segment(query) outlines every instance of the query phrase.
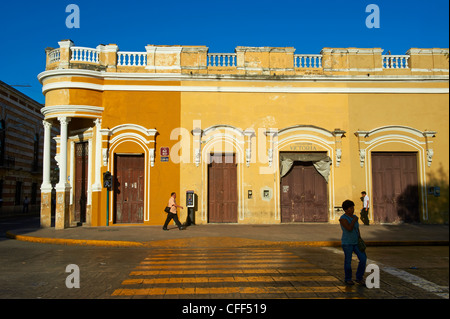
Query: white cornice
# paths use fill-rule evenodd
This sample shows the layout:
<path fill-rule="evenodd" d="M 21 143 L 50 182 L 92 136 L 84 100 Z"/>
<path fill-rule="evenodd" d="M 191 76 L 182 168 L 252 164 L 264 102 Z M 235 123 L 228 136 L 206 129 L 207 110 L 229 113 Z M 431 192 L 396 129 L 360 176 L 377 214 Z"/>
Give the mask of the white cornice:
<path fill-rule="evenodd" d="M 403 88 L 387 87 L 383 88 L 379 87 L 302 87 L 282 86 L 246 87 L 236 86 L 203 86 L 143 85 L 114 85 L 110 84 L 104 85 L 91 83 L 62 81 L 45 84 L 42 90 L 44 94 L 48 91 L 58 89 L 86 89 L 100 91 L 129 91 L 164 92 L 210 92 L 233 93 L 302 93 L 323 94 L 327 93 L 336 94 L 449 94 L 449 88 Z"/>
<path fill-rule="evenodd" d="M 47 118 L 58 116 L 62 113 L 73 114 L 74 112 L 81 113 L 85 114 L 86 112 L 96 114 L 92 117 L 100 117 L 104 109 L 103 107 L 86 105 L 57 105 L 53 106 L 46 106 L 41 109 L 41 113 Z"/>
<path fill-rule="evenodd" d="M 82 77 L 92 77 L 101 79 L 116 80 L 157 80 L 180 81 L 186 80 L 199 81 L 211 80 L 216 81 L 237 81 L 278 82 L 284 81 L 303 82 L 396 82 L 415 82 L 434 81 L 441 82 L 449 80 L 449 75 L 415 75 L 407 76 L 403 75 L 399 76 L 368 75 L 299 75 L 295 76 L 289 75 L 284 75 L 273 77 L 266 75 L 242 75 L 224 74 L 220 75 L 216 74 L 193 74 L 195 75 L 176 73 L 127 73 L 111 72 L 76 69 L 59 69 L 41 72 L 38 76 L 38 79 L 42 84 L 44 79 L 56 77 L 69 77 L 73 76 Z"/>

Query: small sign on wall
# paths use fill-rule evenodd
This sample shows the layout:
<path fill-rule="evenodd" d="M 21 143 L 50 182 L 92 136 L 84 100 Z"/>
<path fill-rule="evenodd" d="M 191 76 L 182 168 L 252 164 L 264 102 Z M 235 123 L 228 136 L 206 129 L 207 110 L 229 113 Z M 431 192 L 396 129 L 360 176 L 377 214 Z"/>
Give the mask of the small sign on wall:
<path fill-rule="evenodd" d="M 169 160 L 169 155 L 170 151 L 169 147 L 162 147 L 161 146 L 160 151 L 161 162 L 168 162 Z"/>

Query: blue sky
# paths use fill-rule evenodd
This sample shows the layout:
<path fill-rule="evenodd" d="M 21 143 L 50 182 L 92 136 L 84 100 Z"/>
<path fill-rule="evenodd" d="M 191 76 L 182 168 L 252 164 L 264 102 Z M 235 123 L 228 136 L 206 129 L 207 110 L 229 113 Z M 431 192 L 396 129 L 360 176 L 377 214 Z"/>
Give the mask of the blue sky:
<path fill-rule="evenodd" d="M 234 52 L 235 46 L 288 46 L 296 48 L 296 53 L 319 53 L 323 47 L 378 47 L 395 54 L 405 54 L 408 49 L 414 47 L 428 48 L 432 47 L 449 48 L 449 0 L 323 0 L 319 1 L 305 0 L 188 0 L 184 1 L 172 0 L 145 1 L 131 0 L 124 1 L 112 0 L 42 0 L 38 1 L 1 1 L 0 6 L 0 80 L 12 85 L 32 85 L 28 87 L 14 86 L 19 90 L 41 103 L 45 102 L 36 76 L 45 69 L 45 59 L 44 48 L 49 47 L 58 47 L 58 40 L 71 39 L 76 45 L 95 48 L 98 44 L 116 43 L 122 51 L 145 51 L 146 44 L 165 45 L 206 45 L 210 52 Z M 67 29 L 65 21 L 68 15 L 65 11 L 67 6 L 72 3 L 78 5 L 80 12 L 80 28 Z M 366 19 L 369 14 L 365 12 L 368 4 L 376 4 L 380 10 L 380 28 L 366 28 Z"/>

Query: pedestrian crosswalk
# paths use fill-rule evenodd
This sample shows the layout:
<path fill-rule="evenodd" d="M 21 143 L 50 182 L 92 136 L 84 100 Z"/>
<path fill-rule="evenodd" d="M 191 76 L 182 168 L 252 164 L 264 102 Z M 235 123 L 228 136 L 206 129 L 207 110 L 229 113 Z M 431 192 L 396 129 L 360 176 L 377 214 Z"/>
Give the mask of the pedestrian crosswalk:
<path fill-rule="evenodd" d="M 346 287 L 342 286 L 342 282 L 316 266 L 288 251 L 280 248 L 256 248 L 216 248 L 194 249 L 155 249 L 138 265 L 111 295 L 119 297 L 178 298 L 326 298 L 345 298 Z"/>

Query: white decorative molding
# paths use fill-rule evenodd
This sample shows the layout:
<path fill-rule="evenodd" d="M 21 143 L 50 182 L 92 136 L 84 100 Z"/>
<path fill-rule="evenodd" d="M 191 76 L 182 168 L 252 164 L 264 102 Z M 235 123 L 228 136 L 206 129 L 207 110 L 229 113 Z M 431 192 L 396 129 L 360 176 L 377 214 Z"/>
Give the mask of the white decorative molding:
<path fill-rule="evenodd" d="M 194 153 L 194 160 L 196 167 L 198 167 L 201 161 L 201 149 L 199 148 L 195 148 Z"/>
<path fill-rule="evenodd" d="M 365 138 L 368 137 L 370 132 L 368 131 L 361 131 L 361 130 L 354 133 L 358 138 L 359 153 L 360 165 L 362 169 L 364 167 L 365 157 Z"/>
<path fill-rule="evenodd" d="M 373 129 L 369 131 L 358 131 L 357 133 L 365 134 L 365 137 L 369 137 L 374 134 L 379 133 L 384 133 L 390 131 L 397 131 L 403 133 L 408 133 L 418 136 L 416 137 L 420 137 L 424 136 L 424 132 L 423 132 L 419 130 L 408 126 L 398 125 L 387 125 L 389 126 L 384 126 Z"/>
<path fill-rule="evenodd" d="M 103 148 L 102 150 L 102 154 L 103 166 L 107 166 L 108 162 L 108 150 L 107 148 Z"/>
<path fill-rule="evenodd" d="M 431 138 L 434 138 L 437 132 L 435 131 L 427 131 L 429 130 L 422 131 L 408 126 L 398 125 L 391 125 L 387 126 L 379 127 L 369 131 L 358 131 L 354 133 L 359 137 L 360 153 L 360 158 L 361 168 L 364 164 L 364 158 L 365 148 L 367 144 L 377 143 L 379 139 L 384 139 L 386 134 L 391 137 L 395 137 L 401 140 L 407 134 L 415 135 L 415 139 L 418 144 L 426 144 L 426 148 L 427 164 L 429 168 L 431 166 L 432 160 L 434 153 L 432 146 Z M 373 134 L 383 133 L 383 135 L 375 138 L 373 138 Z M 370 137 L 372 137 L 371 141 L 366 143 L 365 139 Z M 418 138 L 422 138 L 425 137 L 425 143 Z M 392 134 L 392 132 L 397 132 L 397 134 Z"/>
<path fill-rule="evenodd" d="M 336 167 L 339 167 L 340 165 L 342 154 L 342 150 L 341 148 L 337 148 L 336 151 Z"/>
<path fill-rule="evenodd" d="M 364 167 L 365 158 L 366 156 L 365 149 L 360 149 L 359 152 L 360 162 L 360 166 L 363 167 Z"/>
<path fill-rule="evenodd" d="M 312 125 L 295 125 L 293 126 L 287 127 L 279 130 L 277 134 L 280 136 L 284 135 L 289 133 L 302 131 L 313 132 L 319 133 L 327 137 L 332 137 L 334 133 L 322 128 Z"/>
<path fill-rule="evenodd" d="M 431 166 L 432 160 L 434 153 L 433 149 L 427 149 L 427 166 L 429 167 Z"/>
<path fill-rule="evenodd" d="M 425 137 L 427 148 L 427 163 L 428 167 L 430 167 L 432 162 L 432 160 L 434 153 L 432 146 L 433 141 L 430 140 L 435 137 L 437 132 L 435 131 L 429 131 L 425 130 L 423 133 L 424 138 Z"/>
<path fill-rule="evenodd" d="M 197 147 L 194 146 L 194 161 L 196 167 L 199 167 L 199 165 L 201 161 L 201 139 L 203 132 L 200 128 L 196 128 L 192 130 L 192 133 L 196 141 L 194 141 L 194 145 L 197 143 Z"/>
<path fill-rule="evenodd" d="M 245 151 L 246 155 L 246 166 L 248 167 L 250 166 L 251 158 L 251 148 L 247 148 Z"/>
<path fill-rule="evenodd" d="M 155 161 L 155 148 L 150 148 L 149 151 L 150 166 L 153 167 L 154 167 Z"/>
<path fill-rule="evenodd" d="M 339 167 L 340 165 L 341 160 L 342 156 L 342 138 L 346 132 L 338 128 L 336 128 L 333 133 L 333 134 L 335 137 L 335 149 L 336 155 L 335 163 L 336 167 Z"/>
<path fill-rule="evenodd" d="M 224 129 L 225 130 L 230 130 L 234 132 L 239 136 L 243 136 L 245 132 L 240 129 L 231 125 L 219 124 L 218 125 L 214 125 L 207 128 L 203 130 L 202 135 L 202 136 L 206 136 L 210 134 L 212 131 Z"/>
<path fill-rule="evenodd" d="M 114 128 L 110 129 L 101 129 L 100 131 L 102 135 L 107 135 L 111 136 L 117 133 L 122 131 L 127 130 L 137 131 L 142 134 L 149 137 L 151 136 L 155 136 L 156 135 L 158 131 L 155 129 L 147 129 L 144 127 L 140 125 L 134 124 L 124 124 L 116 126 Z M 153 142 L 155 141 L 149 139 L 148 143 Z"/>
<path fill-rule="evenodd" d="M 402 75 L 396 76 L 374 75 L 367 77 L 367 75 L 323 75 L 297 76 L 294 75 L 290 76 L 284 76 L 286 80 L 298 82 L 353 82 L 371 83 L 380 82 L 407 82 L 448 81 L 450 75 Z M 82 69 L 57 69 L 44 71 L 38 74 L 38 80 L 42 83 L 44 79 L 48 78 L 66 76 L 87 76 L 101 79 L 122 80 L 126 79 L 175 80 L 191 79 L 190 74 L 172 73 L 141 73 L 119 72 L 114 72 L 98 71 Z M 252 76 L 250 79 L 248 78 L 231 74 L 199 74 L 199 79 L 204 80 L 218 80 L 230 80 L 234 81 L 238 80 L 242 81 L 273 82 L 272 78 L 267 80 L 267 76 Z M 448 72 L 448 69 L 443 70 Z"/>
<path fill-rule="evenodd" d="M 233 86 L 182 86 L 160 85 L 123 85 L 105 84 L 105 85 L 83 82 L 76 82 L 62 81 L 44 84 L 42 90 L 43 94 L 51 90 L 60 89 L 69 89 L 73 88 L 86 89 L 100 91 L 133 91 L 156 92 L 186 92 L 241 93 L 299 93 L 323 94 L 327 93 L 336 94 L 426 94 L 449 94 L 449 88 L 405 88 L 401 87 L 397 88 L 389 87 L 302 87 L 260 86 L 245 87 Z"/>
<path fill-rule="evenodd" d="M 86 105 L 56 105 L 52 106 L 46 106 L 41 109 L 41 113 L 47 118 L 54 118 L 62 115 L 63 114 L 71 115 L 71 116 L 75 113 L 82 113 L 84 116 L 88 113 L 94 113 L 91 115 L 86 115 L 92 117 L 100 117 L 104 109 L 103 107 Z"/>
<path fill-rule="evenodd" d="M 272 167 L 273 159 L 273 155 L 274 151 L 272 147 L 271 146 L 268 150 L 268 166 L 271 167 Z"/>
<path fill-rule="evenodd" d="M 268 150 L 268 166 L 272 168 L 275 143 L 275 141 L 274 140 L 276 135 L 277 137 L 279 132 L 278 129 L 269 129 L 265 131 L 265 135 L 268 136 L 270 136 L 270 146 Z"/>
<path fill-rule="evenodd" d="M 256 132 L 252 129 L 248 129 L 244 131 L 244 135 L 247 136 L 247 147 L 245 151 L 246 155 L 246 166 L 248 167 L 250 166 L 251 158 L 251 141 L 252 137 L 256 136 L 255 133 Z"/>

